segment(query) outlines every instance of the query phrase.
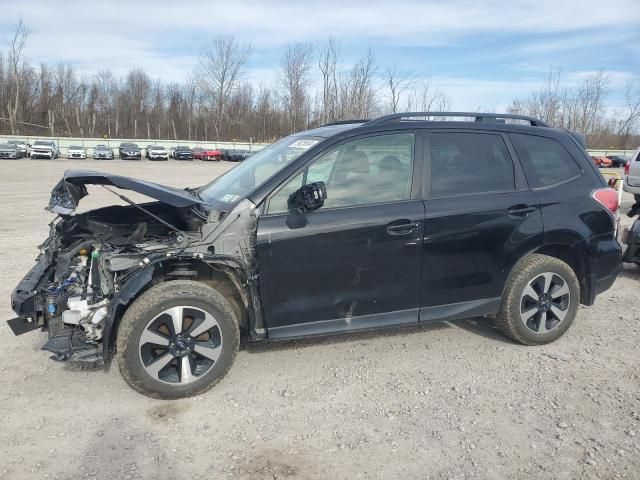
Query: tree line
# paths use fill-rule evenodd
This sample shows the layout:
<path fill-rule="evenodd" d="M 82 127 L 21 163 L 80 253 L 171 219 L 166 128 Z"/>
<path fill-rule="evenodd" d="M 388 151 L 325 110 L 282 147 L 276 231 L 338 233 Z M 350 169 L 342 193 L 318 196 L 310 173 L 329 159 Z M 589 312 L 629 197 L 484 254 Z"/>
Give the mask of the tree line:
<path fill-rule="evenodd" d="M 364 119 L 399 111 L 445 111 L 450 109 L 450 98 L 431 82 L 397 70 L 394 65 L 380 66 L 373 50 L 368 50 L 350 66 L 345 66 L 338 41 L 331 39 L 321 45 L 306 42 L 290 44 L 284 48 L 274 84 L 255 86 L 246 79 L 246 69 L 253 50 L 251 44 L 231 36 L 214 37 L 202 47 L 197 64 L 185 81 L 165 83 L 153 79 L 142 69 L 134 68 L 122 79 L 108 70 L 102 70 L 91 76 L 82 76 L 70 65 L 62 63 L 33 65 L 25 58 L 24 48 L 28 40 L 28 29 L 20 20 L 6 51 L 0 51 L 0 133 L 16 135 L 202 140 L 270 142 L 289 133 L 345 119 Z M 604 71 L 589 75 L 573 87 L 563 87 L 559 73 L 552 71 L 541 89 L 522 99 L 515 99 L 508 112 L 532 115 L 545 120 L 552 125 L 580 131 L 588 135 L 590 146 L 596 148 L 632 148 L 639 142 L 640 114 L 640 86 L 630 81 L 626 93 L 626 107 L 616 111 L 608 109 L 609 78 Z"/>

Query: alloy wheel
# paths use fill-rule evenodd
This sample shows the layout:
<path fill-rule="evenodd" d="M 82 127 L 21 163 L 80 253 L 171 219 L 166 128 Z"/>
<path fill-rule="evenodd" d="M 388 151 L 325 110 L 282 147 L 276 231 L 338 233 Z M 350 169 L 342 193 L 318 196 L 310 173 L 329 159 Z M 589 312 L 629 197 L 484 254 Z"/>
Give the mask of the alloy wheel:
<path fill-rule="evenodd" d="M 537 276 L 529 282 L 522 293 L 520 305 L 520 318 L 524 325 L 533 332 L 539 334 L 544 334 L 556 329 L 564 320 L 569 310 L 571 299 L 570 290 L 567 282 L 559 273 L 545 272 Z"/>
<path fill-rule="evenodd" d="M 140 360 L 145 370 L 153 379 L 172 384 L 186 384 L 195 381 L 212 368 L 216 363 L 222 351 L 223 338 L 221 330 L 217 321 L 211 314 L 199 308 L 191 306 L 175 306 L 164 311 L 152 319 L 147 325 L 140 336 L 139 345 L 139 352 Z"/>

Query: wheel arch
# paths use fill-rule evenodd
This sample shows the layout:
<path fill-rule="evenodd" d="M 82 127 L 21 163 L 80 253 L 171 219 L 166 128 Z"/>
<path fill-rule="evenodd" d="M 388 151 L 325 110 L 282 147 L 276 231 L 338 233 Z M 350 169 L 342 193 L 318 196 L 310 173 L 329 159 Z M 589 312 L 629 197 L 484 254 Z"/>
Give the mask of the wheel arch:
<path fill-rule="evenodd" d="M 230 304 L 237 318 L 242 334 L 254 338 L 262 338 L 264 331 L 256 283 L 246 267 L 234 257 L 197 255 L 174 256 L 169 259 L 163 258 L 146 265 L 133 274 L 114 295 L 108 315 L 105 321 L 103 336 L 103 357 L 108 361 L 114 353 L 120 322 L 126 310 L 140 295 L 153 286 L 163 282 L 180 279 L 196 281 L 208 285 L 220 292 Z"/>
<path fill-rule="evenodd" d="M 550 243 L 540 247 L 531 253 L 541 254 L 559 259 L 568 265 L 574 272 L 580 284 L 580 303 L 584 304 L 588 303 L 590 286 L 589 277 L 589 269 L 586 261 L 584 252 L 574 244 L 569 245 L 561 243 Z"/>

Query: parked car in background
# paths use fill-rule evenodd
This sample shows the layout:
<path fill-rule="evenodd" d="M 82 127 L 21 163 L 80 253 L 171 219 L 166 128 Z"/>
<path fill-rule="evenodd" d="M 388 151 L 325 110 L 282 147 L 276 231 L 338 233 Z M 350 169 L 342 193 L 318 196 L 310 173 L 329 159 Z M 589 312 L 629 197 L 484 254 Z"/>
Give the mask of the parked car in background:
<path fill-rule="evenodd" d="M 611 160 L 612 164 L 611 166 L 616 168 L 621 167 L 623 167 L 626 163 L 627 159 L 619 155 L 609 155 L 605 158 L 607 158 Z"/>
<path fill-rule="evenodd" d="M 194 158 L 192 150 L 188 147 L 184 146 L 179 146 L 177 147 L 176 147 L 174 155 L 176 160 L 193 160 Z"/>
<path fill-rule="evenodd" d="M 194 147 L 192 150 L 193 158 L 201 160 L 202 159 L 202 155 L 204 151 L 204 148 L 200 147 Z"/>
<path fill-rule="evenodd" d="M 141 158 L 141 151 L 138 145 L 133 143 L 121 143 L 119 149 L 119 154 L 120 158 L 123 159 L 140 160 Z"/>
<path fill-rule="evenodd" d="M 605 156 L 593 156 L 592 154 L 591 158 L 595 165 L 600 168 L 606 168 L 611 167 L 613 162 L 608 158 Z"/>
<path fill-rule="evenodd" d="M 168 153 L 165 148 L 160 146 L 154 145 L 147 147 L 147 157 L 151 160 L 168 160 Z"/>
<path fill-rule="evenodd" d="M 223 151 L 223 160 L 235 162 L 239 162 L 243 161 L 249 157 L 250 157 L 252 153 L 246 150 L 228 149 Z"/>
<path fill-rule="evenodd" d="M 633 154 L 628 162 L 626 163 L 623 178 L 623 190 L 633 194 L 636 202 L 640 202 L 640 146 Z"/>
<path fill-rule="evenodd" d="M 81 159 L 86 159 L 87 156 L 85 148 L 82 146 L 71 146 L 67 148 L 67 150 L 66 157 L 72 159 L 70 158 Z"/>
<path fill-rule="evenodd" d="M 15 144 L 11 144 L 7 143 L 8 144 L 0 144 L 0 159 L 18 159 L 22 157 L 22 154 Z"/>
<path fill-rule="evenodd" d="M 169 148 L 169 158 L 175 158 L 175 153 L 176 147 L 174 146 Z"/>
<path fill-rule="evenodd" d="M 93 152 L 93 158 L 100 160 L 110 160 L 114 159 L 114 155 L 113 151 L 109 146 L 105 145 L 96 145 Z"/>
<path fill-rule="evenodd" d="M 149 158 L 149 151 L 152 146 L 153 148 L 153 145 L 149 144 L 151 145 L 147 145 L 145 149 L 145 158 Z"/>
<path fill-rule="evenodd" d="M 221 161 L 223 158 L 223 151 L 217 149 L 209 148 L 204 148 L 200 155 L 200 159 L 204 161 Z"/>
<path fill-rule="evenodd" d="M 9 140 L 5 143 L 15 145 L 23 157 L 29 156 L 30 150 L 31 145 L 25 140 Z"/>
<path fill-rule="evenodd" d="M 32 146 L 30 152 L 30 158 L 45 158 L 54 159 L 59 157 L 59 150 L 56 142 L 47 140 L 36 140 Z"/>

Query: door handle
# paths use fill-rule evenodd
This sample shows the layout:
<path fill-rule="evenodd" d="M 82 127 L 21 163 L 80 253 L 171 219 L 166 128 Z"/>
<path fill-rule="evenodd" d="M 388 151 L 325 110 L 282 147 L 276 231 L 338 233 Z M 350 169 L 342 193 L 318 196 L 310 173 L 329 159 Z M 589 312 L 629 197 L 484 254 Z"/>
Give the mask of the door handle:
<path fill-rule="evenodd" d="M 508 210 L 508 215 L 516 217 L 525 217 L 536 210 L 535 207 L 523 204 L 511 206 Z"/>
<path fill-rule="evenodd" d="M 420 222 L 413 222 L 409 220 L 399 220 L 389 223 L 387 226 L 387 232 L 391 235 L 405 235 L 410 233 L 414 231 L 420 227 Z"/>

